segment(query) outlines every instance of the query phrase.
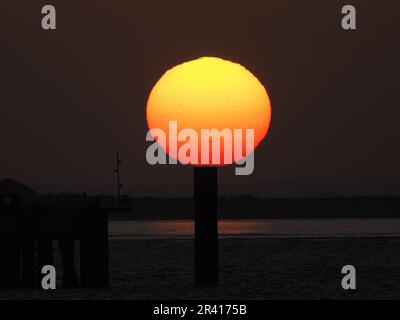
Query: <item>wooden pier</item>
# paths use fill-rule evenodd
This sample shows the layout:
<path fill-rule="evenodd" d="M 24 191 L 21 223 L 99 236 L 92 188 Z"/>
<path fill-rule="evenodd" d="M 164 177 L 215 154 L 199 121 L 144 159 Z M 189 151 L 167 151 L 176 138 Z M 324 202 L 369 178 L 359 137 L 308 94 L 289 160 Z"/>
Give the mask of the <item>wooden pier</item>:
<path fill-rule="evenodd" d="M 41 205 L 34 205 L 27 207 L 21 207 L 11 196 L 11 201 L 0 201 L 0 288 L 31 288 L 40 286 L 42 277 L 41 270 L 44 265 L 53 265 L 55 250 L 59 250 L 62 268 L 56 271 L 58 276 L 62 276 L 62 287 L 80 287 L 95 288 L 108 286 L 109 272 L 108 229 L 108 214 L 95 205 L 83 205 L 79 208 L 58 210 Z M 79 257 L 79 266 L 75 258 Z"/>

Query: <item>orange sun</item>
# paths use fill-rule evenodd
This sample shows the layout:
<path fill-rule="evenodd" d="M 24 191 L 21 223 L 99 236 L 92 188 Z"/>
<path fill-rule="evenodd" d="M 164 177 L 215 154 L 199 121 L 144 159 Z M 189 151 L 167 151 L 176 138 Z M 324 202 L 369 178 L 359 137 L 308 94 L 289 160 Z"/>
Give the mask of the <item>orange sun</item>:
<path fill-rule="evenodd" d="M 168 137 L 169 127 L 169 121 L 177 121 L 177 131 L 188 128 L 195 130 L 200 138 L 200 129 L 215 129 L 222 130 L 226 128 L 232 130 L 243 129 L 243 137 L 246 129 L 254 129 L 254 148 L 246 148 L 246 142 L 242 140 L 243 156 L 249 155 L 267 134 L 271 118 L 271 110 L 270 101 L 266 89 L 254 75 L 244 67 L 239 64 L 213 57 L 205 57 L 183 63 L 174 67 L 166 72 L 153 87 L 147 102 L 147 122 L 150 129 L 162 129 L 168 135 L 165 142 L 158 141 L 167 154 L 176 154 L 177 150 L 171 148 L 179 148 L 185 143 L 179 140 L 176 147 L 170 146 Z M 221 159 L 223 159 L 224 149 L 221 149 Z M 222 161 L 223 165 L 230 164 Z"/>

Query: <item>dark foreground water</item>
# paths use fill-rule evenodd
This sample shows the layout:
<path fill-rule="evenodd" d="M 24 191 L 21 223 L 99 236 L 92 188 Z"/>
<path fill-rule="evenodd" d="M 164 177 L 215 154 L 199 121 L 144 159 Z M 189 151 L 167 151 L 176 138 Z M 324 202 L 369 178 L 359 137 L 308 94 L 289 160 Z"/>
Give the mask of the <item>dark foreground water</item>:
<path fill-rule="evenodd" d="M 232 238 L 220 240 L 221 285 L 215 288 L 199 289 L 193 286 L 194 244 L 192 239 L 110 239 L 110 288 L 96 290 L 78 289 L 58 289 L 54 291 L 32 290 L 16 290 L 0 291 L 0 299 L 227 299 L 400 299 L 400 238 L 396 237 L 370 237 L 336 238 Z M 353 291 L 344 291 L 341 287 L 341 267 L 348 264 L 354 265 L 357 270 L 357 289 Z"/>

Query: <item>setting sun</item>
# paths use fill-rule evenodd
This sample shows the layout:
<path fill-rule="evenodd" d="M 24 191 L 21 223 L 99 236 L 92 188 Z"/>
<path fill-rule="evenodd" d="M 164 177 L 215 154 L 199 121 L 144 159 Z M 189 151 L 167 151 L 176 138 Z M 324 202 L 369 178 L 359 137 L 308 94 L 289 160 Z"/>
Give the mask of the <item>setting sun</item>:
<path fill-rule="evenodd" d="M 219 130 L 230 129 L 232 132 L 237 129 L 241 129 L 243 133 L 243 141 L 240 142 L 244 156 L 248 155 L 261 141 L 267 134 L 271 118 L 271 112 L 270 101 L 266 89 L 252 73 L 239 64 L 213 57 L 204 57 L 178 65 L 167 71 L 159 80 L 151 91 L 147 104 L 147 121 L 150 129 L 160 129 L 167 133 L 166 141 L 158 141 L 163 149 L 170 155 L 176 153 L 175 148 L 179 149 L 186 141 L 179 141 L 176 146 L 172 145 L 168 136 L 170 121 L 176 121 L 178 131 L 188 128 L 196 131 L 200 137 L 201 129 L 215 129 Z M 254 129 L 254 145 L 246 148 L 245 133 L 246 129 Z M 231 164 L 232 162 L 220 160 L 222 165 Z M 221 159 L 223 159 L 224 149 L 221 149 Z"/>

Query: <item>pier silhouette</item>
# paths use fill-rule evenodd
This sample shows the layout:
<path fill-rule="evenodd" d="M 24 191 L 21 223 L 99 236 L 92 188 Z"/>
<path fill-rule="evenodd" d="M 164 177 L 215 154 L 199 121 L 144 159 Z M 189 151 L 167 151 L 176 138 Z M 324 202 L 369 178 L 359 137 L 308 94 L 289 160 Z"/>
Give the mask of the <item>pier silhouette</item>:
<path fill-rule="evenodd" d="M 0 253 L 1 257 L 0 272 L 0 288 L 31 288 L 40 286 L 42 275 L 41 270 L 44 265 L 53 265 L 54 259 L 54 251 L 57 247 L 61 258 L 62 270 L 57 270 L 57 275 L 62 274 L 61 286 L 66 288 L 85 287 L 92 288 L 108 286 L 108 216 L 106 211 L 100 209 L 98 203 L 88 203 L 82 202 L 77 208 L 57 209 L 42 204 L 28 203 L 23 202 L 21 195 L 0 193 Z M 78 251 L 80 263 L 78 267 L 76 259 Z"/>

